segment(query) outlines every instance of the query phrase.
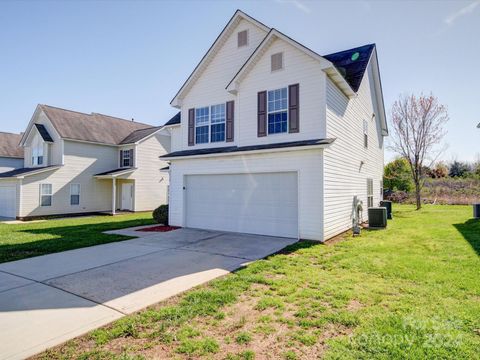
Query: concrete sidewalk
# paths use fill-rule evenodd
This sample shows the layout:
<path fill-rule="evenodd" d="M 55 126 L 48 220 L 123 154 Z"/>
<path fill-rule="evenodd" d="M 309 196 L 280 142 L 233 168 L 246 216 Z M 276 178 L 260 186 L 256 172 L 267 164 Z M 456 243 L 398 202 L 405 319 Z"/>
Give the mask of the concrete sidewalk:
<path fill-rule="evenodd" d="M 189 229 L 181 229 L 165 233 L 139 232 L 132 228 L 113 232 L 137 236 L 137 239 L 80 249 L 7 263 L 0 264 L 0 359 L 20 359 L 30 356 L 129 314 L 232 271 L 251 261 L 265 257 L 297 241 L 293 239 Z"/>

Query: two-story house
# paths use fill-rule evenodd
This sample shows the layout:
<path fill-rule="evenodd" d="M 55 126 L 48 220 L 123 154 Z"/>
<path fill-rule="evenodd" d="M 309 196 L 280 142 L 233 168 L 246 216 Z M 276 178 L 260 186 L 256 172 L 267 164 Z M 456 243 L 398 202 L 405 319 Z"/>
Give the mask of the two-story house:
<path fill-rule="evenodd" d="M 350 228 L 352 224 L 352 207 L 355 195 L 364 202 L 364 207 L 377 205 L 381 199 L 384 149 L 384 137 L 388 134 L 375 44 L 368 45 L 328 55 L 322 56 L 280 32 L 263 24 L 242 12 L 237 11 L 170 103 L 181 112 L 165 125 L 171 135 L 171 153 L 160 157 L 170 162 L 169 220 L 172 225 L 324 241 Z"/>
<path fill-rule="evenodd" d="M 19 142 L 25 154 L 23 167 L 0 174 L 0 217 L 27 218 L 64 214 L 79 214 L 101 212 L 114 213 L 118 210 L 137 211 L 151 210 L 168 201 L 168 172 L 160 170 L 169 164 L 158 158 L 158 152 L 165 154 L 170 151 L 170 134 L 161 127 L 157 127 L 132 121 L 95 113 L 87 114 L 39 104 Z"/>

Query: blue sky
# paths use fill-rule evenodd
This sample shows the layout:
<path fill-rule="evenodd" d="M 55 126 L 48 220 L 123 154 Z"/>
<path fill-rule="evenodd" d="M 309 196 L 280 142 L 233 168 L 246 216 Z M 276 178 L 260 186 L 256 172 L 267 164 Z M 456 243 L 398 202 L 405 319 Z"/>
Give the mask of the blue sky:
<path fill-rule="evenodd" d="M 432 92 L 448 107 L 451 119 L 447 126 L 448 134 L 445 140 L 450 145 L 443 159 L 473 160 L 480 157 L 480 130 L 475 127 L 480 121 L 480 44 L 480 1 L 341 1 L 265 0 L 261 1 L 149 1 L 145 2 L 73 1 L 66 2 L 28 1 L 0 1 L 0 131 L 20 132 L 24 129 L 38 102 L 89 113 L 98 112 L 136 120 L 156 125 L 165 123 L 176 111 L 169 102 L 238 7 L 269 26 L 278 29 L 321 54 L 325 54 L 373 42 L 377 44 L 387 113 L 400 93 Z M 387 160 L 393 156 L 387 152 Z"/>

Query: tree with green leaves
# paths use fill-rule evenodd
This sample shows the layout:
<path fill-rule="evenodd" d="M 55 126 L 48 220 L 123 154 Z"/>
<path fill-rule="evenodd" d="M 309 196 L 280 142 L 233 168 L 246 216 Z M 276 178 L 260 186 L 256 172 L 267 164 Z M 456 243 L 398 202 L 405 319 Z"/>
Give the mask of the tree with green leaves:
<path fill-rule="evenodd" d="M 383 179 L 384 187 L 387 189 L 394 191 L 400 190 L 401 191 L 410 192 L 413 187 L 413 183 L 412 179 L 409 165 L 408 161 L 404 158 L 398 158 L 388 163 L 384 168 L 384 175 Z"/>

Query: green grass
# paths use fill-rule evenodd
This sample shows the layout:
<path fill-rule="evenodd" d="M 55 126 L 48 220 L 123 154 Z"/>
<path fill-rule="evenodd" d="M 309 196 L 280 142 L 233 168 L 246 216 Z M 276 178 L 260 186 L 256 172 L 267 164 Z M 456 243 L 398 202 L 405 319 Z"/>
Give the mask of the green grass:
<path fill-rule="evenodd" d="M 301 242 L 290 247 L 282 253 L 254 263 L 243 269 L 186 293 L 174 299 L 139 312 L 39 356 L 47 359 L 78 358 L 101 353 L 101 358 L 114 359 L 124 356 L 135 357 L 229 359 L 277 358 L 282 359 L 308 359 L 320 357 L 330 359 L 479 359 L 480 339 L 480 221 L 471 219 L 471 206 L 428 206 L 417 212 L 410 206 L 394 206 L 394 217 L 386 230 L 364 231 L 361 237 L 353 238 L 347 235 L 343 241 L 330 245 Z"/>
<path fill-rule="evenodd" d="M 103 231 L 153 224 L 151 213 L 124 214 L 115 216 L 96 216 L 51 220 L 20 224 L 0 224 L 0 263 L 36 256 L 95 245 L 130 239 L 126 236 L 102 234 Z"/>

